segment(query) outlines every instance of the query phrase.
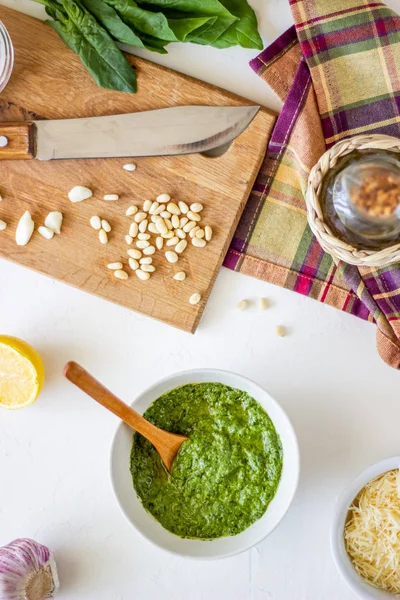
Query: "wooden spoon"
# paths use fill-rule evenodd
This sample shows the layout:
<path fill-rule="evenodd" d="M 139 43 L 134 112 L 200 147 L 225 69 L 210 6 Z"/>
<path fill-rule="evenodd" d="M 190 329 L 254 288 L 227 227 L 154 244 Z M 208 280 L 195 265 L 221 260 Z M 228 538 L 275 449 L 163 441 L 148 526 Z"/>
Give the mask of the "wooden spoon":
<path fill-rule="evenodd" d="M 175 458 L 183 442 L 189 439 L 185 436 L 179 435 L 167 432 L 157 427 L 149 422 L 134 410 L 119 399 L 77 363 L 72 361 L 67 363 L 64 369 L 64 376 L 74 384 L 104 407 L 112 412 L 152 443 L 158 452 L 168 472 L 170 472 Z"/>

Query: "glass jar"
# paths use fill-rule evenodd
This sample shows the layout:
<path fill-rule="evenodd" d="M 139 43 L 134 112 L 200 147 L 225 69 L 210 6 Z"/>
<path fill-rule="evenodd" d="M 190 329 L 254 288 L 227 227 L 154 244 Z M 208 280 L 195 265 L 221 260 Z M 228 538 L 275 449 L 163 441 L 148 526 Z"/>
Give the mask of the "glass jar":
<path fill-rule="evenodd" d="M 14 61 L 14 51 L 12 42 L 8 32 L 4 25 L 0 20 L 0 92 L 4 90 L 10 78 L 13 69 Z"/>
<path fill-rule="evenodd" d="M 396 153 L 379 150 L 369 150 L 363 152 L 355 151 L 348 155 L 341 158 L 325 180 L 321 196 L 324 200 L 322 206 L 325 220 L 334 232 L 336 236 L 355 247 L 370 249 L 379 249 L 391 245 L 400 239 L 400 158 Z"/>

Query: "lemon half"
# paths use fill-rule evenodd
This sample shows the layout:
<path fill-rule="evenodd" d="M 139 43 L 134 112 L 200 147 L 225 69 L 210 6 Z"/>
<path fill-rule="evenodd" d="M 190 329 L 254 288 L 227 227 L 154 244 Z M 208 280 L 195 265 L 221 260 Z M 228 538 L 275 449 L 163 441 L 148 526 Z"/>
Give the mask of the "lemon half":
<path fill-rule="evenodd" d="M 12 410 L 26 407 L 33 403 L 40 393 L 44 380 L 44 367 L 41 358 L 34 348 L 22 340 L 13 337 L 0 335 L 0 408 Z"/>

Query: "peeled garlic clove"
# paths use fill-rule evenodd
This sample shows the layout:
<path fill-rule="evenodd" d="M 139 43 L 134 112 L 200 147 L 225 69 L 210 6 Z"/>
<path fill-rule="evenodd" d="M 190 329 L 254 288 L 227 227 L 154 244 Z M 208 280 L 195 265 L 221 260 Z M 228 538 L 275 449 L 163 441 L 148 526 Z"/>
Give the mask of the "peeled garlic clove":
<path fill-rule="evenodd" d="M 68 194 L 69 200 L 74 203 L 80 202 L 85 200 L 89 198 L 93 195 L 92 191 L 88 188 L 83 186 L 76 186 L 70 190 Z"/>
<path fill-rule="evenodd" d="M 25 211 L 19 222 L 17 226 L 16 233 L 16 241 L 17 245 L 22 246 L 27 245 L 33 233 L 34 229 L 34 222 L 29 211 Z"/>
<path fill-rule="evenodd" d="M 60 586 L 55 562 L 51 553 L 48 548 L 30 539 L 18 539 L 0 549 L 0 599 L 5 600 L 45 600 L 53 597 L 53 593 Z"/>
<path fill-rule="evenodd" d="M 57 234 L 60 234 L 63 217 L 62 213 L 58 211 L 53 211 L 48 214 L 45 220 L 45 226 L 52 231 Z"/>

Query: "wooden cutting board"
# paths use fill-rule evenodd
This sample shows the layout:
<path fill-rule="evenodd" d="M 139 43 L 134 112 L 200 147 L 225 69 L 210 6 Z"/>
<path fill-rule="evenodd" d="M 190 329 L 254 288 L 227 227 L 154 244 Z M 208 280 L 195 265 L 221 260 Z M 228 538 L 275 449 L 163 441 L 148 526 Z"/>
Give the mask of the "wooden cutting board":
<path fill-rule="evenodd" d="M 159 158 L 50 161 L 9 161 L 1 163 L 0 193 L 3 197 L 0 207 L 0 218 L 8 223 L 7 229 L 0 233 L 0 256 L 126 307 L 190 332 L 195 330 L 264 156 L 275 115 L 264 108 L 222 157 L 212 158 L 197 155 Z M 138 91 L 136 95 L 107 91 L 97 87 L 78 59 L 59 39 L 51 28 L 37 20 L 0 6 L 0 17 L 10 33 L 15 49 L 15 66 L 10 82 L 0 97 L 0 120 L 5 121 L 39 118 L 57 119 L 133 112 L 179 105 L 242 105 L 250 102 L 213 86 L 132 56 L 128 58 L 138 71 Z M 203 222 L 213 226 L 214 239 L 204 248 L 195 248 L 190 244 L 177 265 L 170 265 L 160 250 L 154 257 L 156 271 L 148 281 L 141 282 L 131 270 L 128 281 L 116 280 L 106 266 L 109 262 L 122 260 L 128 271 L 125 237 L 132 219 L 124 215 L 127 207 L 166 192 L 177 201 L 200 202 L 204 205 Z M 37 227 L 41 225 L 49 211 L 60 210 L 64 216 L 62 234 L 46 241 L 36 231 L 26 248 L 15 244 L 15 226 L 25 210 L 30 211 Z M 108 244 L 102 246 L 88 221 L 93 214 L 108 219 L 112 227 Z M 94 191 L 94 197 L 79 204 L 71 204 L 66 193 L 76 185 L 85 185 Z M 187 272 L 186 282 L 176 282 L 172 276 L 178 269 Z M 193 306 L 187 301 L 195 291 L 203 296 L 200 304 Z M 137 170 L 131 174 L 121 168 L 128 162 L 136 162 Z M 117 202 L 103 201 L 103 194 L 120 194 Z"/>

